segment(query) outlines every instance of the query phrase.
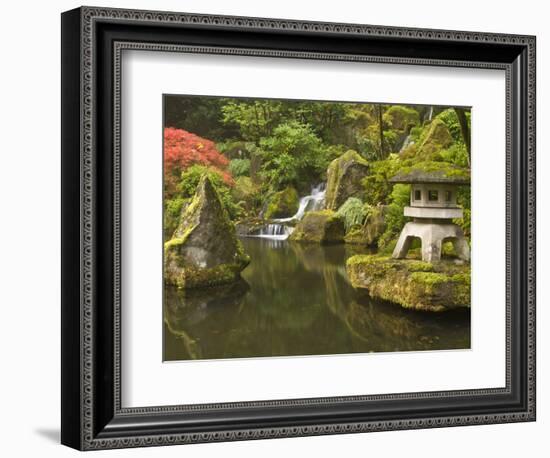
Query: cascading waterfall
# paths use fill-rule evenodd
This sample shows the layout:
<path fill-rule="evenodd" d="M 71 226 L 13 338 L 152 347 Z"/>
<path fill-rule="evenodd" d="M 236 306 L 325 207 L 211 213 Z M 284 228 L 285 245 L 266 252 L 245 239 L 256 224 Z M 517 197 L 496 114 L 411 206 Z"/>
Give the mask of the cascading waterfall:
<path fill-rule="evenodd" d="M 307 211 L 313 211 L 321 209 L 323 207 L 325 198 L 326 190 L 326 186 L 324 182 L 320 184 L 312 187 L 310 195 L 305 196 L 300 199 L 299 203 L 299 207 L 295 215 L 291 217 L 285 218 L 274 219 L 273 221 L 278 222 L 289 222 L 294 220 L 298 221 L 302 219 L 304 215 Z"/>
<path fill-rule="evenodd" d="M 272 239 L 277 240 L 286 240 L 292 232 L 293 228 L 287 226 L 283 224 L 276 223 L 272 223 L 267 225 L 263 228 L 259 234 L 251 236 L 254 237 L 259 237 Z"/>
<path fill-rule="evenodd" d="M 428 121 L 431 121 L 433 117 L 434 106 L 430 106 L 429 112 L 427 118 Z"/>
<path fill-rule="evenodd" d="M 301 220 L 306 212 L 318 210 L 322 209 L 324 205 L 326 190 L 326 183 L 322 183 L 312 187 L 311 194 L 303 197 L 299 200 L 299 207 L 295 215 L 287 218 L 283 218 L 273 219 L 271 223 L 262 228 L 259 234 L 252 236 L 255 237 L 259 237 L 268 238 L 276 240 L 286 240 L 294 230 L 294 228 L 285 224 L 293 221 L 297 221 Z"/>

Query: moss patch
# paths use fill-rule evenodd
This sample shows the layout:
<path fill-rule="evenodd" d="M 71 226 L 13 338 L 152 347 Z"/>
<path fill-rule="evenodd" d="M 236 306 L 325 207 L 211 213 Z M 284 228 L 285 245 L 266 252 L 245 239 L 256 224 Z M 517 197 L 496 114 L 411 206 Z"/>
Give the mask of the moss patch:
<path fill-rule="evenodd" d="M 185 241 L 185 239 L 183 238 L 177 237 L 179 238 L 174 238 L 164 243 L 164 249 L 168 251 L 172 248 L 183 244 Z"/>
<path fill-rule="evenodd" d="M 470 182 L 470 170 L 455 166 L 446 162 L 434 161 L 426 161 L 410 164 L 406 160 L 404 164 L 396 175 L 390 179 L 390 182 L 397 183 L 424 183 L 435 182 L 457 184 L 466 184 Z"/>
<path fill-rule="evenodd" d="M 431 263 L 411 259 L 399 260 L 387 256 L 373 255 L 357 255 L 348 259 L 346 267 L 349 278 L 354 288 L 367 290 L 371 297 L 381 298 L 398 304 L 405 308 L 418 310 L 438 312 L 461 307 L 470 307 L 470 264 L 458 264 L 447 260 Z"/>
<path fill-rule="evenodd" d="M 432 263 L 423 261 L 411 260 L 410 260 L 407 267 L 410 272 L 420 273 L 421 272 L 433 272 L 434 267 Z"/>

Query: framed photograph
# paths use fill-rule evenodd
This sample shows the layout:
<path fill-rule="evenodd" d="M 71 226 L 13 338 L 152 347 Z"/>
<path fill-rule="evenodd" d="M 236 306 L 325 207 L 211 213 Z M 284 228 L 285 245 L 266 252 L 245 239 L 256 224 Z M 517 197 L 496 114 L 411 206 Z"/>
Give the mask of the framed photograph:
<path fill-rule="evenodd" d="M 529 421 L 535 421 L 535 37 L 527 36 L 83 7 L 62 14 L 62 444 L 84 450 Z"/>

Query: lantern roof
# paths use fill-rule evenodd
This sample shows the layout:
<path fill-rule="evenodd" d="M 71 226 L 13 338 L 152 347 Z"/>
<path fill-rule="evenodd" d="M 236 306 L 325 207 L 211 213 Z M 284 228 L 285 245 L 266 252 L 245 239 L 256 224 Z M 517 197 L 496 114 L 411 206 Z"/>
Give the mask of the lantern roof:
<path fill-rule="evenodd" d="M 470 184 L 470 170 L 447 163 L 431 161 L 429 162 L 421 162 L 414 165 L 401 168 L 399 172 L 388 180 L 393 183 L 411 183 L 413 184 L 428 183 L 453 184 L 460 185 Z"/>

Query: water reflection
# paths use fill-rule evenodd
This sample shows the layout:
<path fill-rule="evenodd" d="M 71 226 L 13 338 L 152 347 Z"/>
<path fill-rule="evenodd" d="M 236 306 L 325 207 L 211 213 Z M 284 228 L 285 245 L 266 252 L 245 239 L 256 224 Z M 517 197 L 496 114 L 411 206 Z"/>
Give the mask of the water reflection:
<path fill-rule="evenodd" d="M 221 287 L 185 292 L 166 286 L 164 315 L 165 327 L 164 360 L 205 359 L 351 353 L 470 348 L 470 316 L 468 311 L 439 314 L 409 312 L 394 305 L 358 294 L 349 284 L 344 266 L 346 258 L 362 250 L 357 247 L 338 245 L 328 247 L 257 238 L 242 239 L 246 251 L 251 255 L 252 262 L 243 272 L 243 282 Z"/>

